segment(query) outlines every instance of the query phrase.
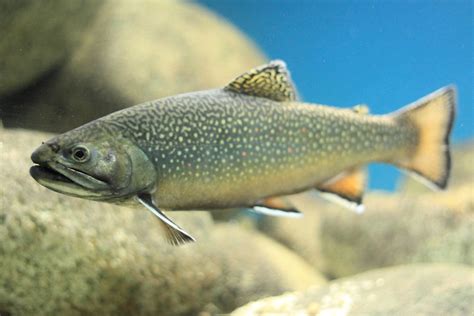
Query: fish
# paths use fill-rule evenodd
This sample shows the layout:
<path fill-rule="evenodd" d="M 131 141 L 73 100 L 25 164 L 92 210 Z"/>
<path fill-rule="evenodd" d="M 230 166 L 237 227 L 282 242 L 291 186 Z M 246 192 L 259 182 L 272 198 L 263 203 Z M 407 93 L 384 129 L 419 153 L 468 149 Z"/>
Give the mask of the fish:
<path fill-rule="evenodd" d="M 44 142 L 30 155 L 34 164 L 30 169 L 31 176 L 40 184 L 51 190 L 74 197 L 147 209 L 159 219 L 166 239 L 170 244 L 179 245 L 195 241 L 193 237 L 166 215 L 165 211 L 184 210 L 188 211 L 245 208 L 264 214 L 299 217 L 303 214 L 289 202 L 288 196 L 300 192 L 319 192 L 360 212 L 363 208 L 362 200 L 366 185 L 366 165 L 372 162 L 380 162 L 394 165 L 414 175 L 432 189 L 444 189 L 447 185 L 451 164 L 449 142 L 456 106 L 456 88 L 452 85 L 444 87 L 392 113 L 381 115 L 371 115 L 366 105 L 360 104 L 350 108 L 341 108 L 301 101 L 285 63 L 280 60 L 275 60 L 244 73 L 222 88 L 175 95 L 129 107 L 102 117 Z"/>

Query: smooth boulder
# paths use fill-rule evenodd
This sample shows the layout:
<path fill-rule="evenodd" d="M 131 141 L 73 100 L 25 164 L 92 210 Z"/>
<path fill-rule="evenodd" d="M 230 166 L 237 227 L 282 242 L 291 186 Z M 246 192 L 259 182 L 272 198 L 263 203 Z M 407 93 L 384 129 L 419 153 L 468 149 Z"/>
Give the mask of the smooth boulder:
<path fill-rule="evenodd" d="M 460 265 L 434 264 L 418 264 L 386 268 L 368 272 L 347 278 L 333 281 L 325 287 L 307 289 L 306 291 L 288 293 L 281 296 L 267 298 L 259 301 L 253 302 L 234 311 L 231 315 L 235 316 L 248 315 L 274 315 L 279 314 L 294 315 L 394 315 L 445 316 L 443 315 L 462 316 L 472 313 L 474 298 L 474 269 Z"/>
<path fill-rule="evenodd" d="M 71 54 L 101 5 L 101 1 L 88 0 L 80 1 L 43 0 L 39 1 L 18 0 L 14 1 L 2 1 L 0 7 L 0 97 L 16 93 L 29 86 L 61 65 Z M 4 103 L 0 107 L 3 111 Z"/>
<path fill-rule="evenodd" d="M 6 127 L 19 127 L 54 132 L 63 132 L 117 110 L 144 102 L 175 94 L 223 86 L 234 77 L 263 62 L 263 55 L 245 36 L 223 19 L 197 4 L 186 2 L 165 0 L 161 1 L 153 0 L 132 1 L 126 0 L 107 0 L 93 3 L 101 3 L 74 53 L 63 61 L 59 68 L 38 82 L 35 87 L 2 101 L 2 119 Z"/>

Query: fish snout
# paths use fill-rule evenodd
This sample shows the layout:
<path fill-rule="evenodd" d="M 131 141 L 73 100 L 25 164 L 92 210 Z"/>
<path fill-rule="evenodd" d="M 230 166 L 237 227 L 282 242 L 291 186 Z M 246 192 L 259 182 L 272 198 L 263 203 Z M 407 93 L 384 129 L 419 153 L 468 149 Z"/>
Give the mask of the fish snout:
<path fill-rule="evenodd" d="M 59 150 L 59 145 L 56 143 L 44 143 L 41 145 L 32 153 L 31 158 L 32 161 L 37 164 L 46 163 L 44 162 L 50 161 Z"/>

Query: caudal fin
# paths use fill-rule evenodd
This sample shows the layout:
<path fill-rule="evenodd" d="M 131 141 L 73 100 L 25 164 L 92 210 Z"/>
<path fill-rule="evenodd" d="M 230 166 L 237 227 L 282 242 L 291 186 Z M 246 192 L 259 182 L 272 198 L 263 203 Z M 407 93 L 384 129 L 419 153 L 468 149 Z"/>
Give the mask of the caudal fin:
<path fill-rule="evenodd" d="M 452 127 L 455 114 L 456 100 L 456 90 L 454 86 L 447 86 L 436 91 L 402 109 L 394 114 L 396 119 L 401 121 L 402 124 L 409 124 L 415 128 L 418 136 L 418 141 L 416 149 L 412 152 L 408 158 L 397 162 L 399 166 L 404 168 L 421 177 L 415 177 L 428 186 L 434 189 L 443 189 L 446 187 L 450 172 L 451 162 L 449 144 L 449 138 Z"/>

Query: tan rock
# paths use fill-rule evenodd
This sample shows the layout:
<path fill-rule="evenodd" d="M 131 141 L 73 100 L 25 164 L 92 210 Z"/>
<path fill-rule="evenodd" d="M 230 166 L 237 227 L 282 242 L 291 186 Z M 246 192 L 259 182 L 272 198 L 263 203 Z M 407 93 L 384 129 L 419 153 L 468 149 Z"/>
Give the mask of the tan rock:
<path fill-rule="evenodd" d="M 358 215 L 336 208 L 323 210 L 321 217 L 321 238 L 322 250 L 325 260 L 324 272 L 334 277 L 346 276 L 379 267 L 415 262 L 450 262 L 474 265 L 474 236 L 472 232 L 474 228 L 474 196 L 461 186 L 444 192 L 437 192 L 415 195 L 372 193 L 368 195 L 366 199 L 367 210 L 364 214 Z"/>
<path fill-rule="evenodd" d="M 93 0 L 75 1 L 45 0 L 36 1 L 16 0 L 18 1 L 2 1 L 0 9 L 0 98 L 24 88 L 63 63 L 68 57 L 100 6 L 102 2 Z"/>
<path fill-rule="evenodd" d="M 311 288 L 301 292 L 288 293 L 281 296 L 267 298 L 244 306 L 234 311 L 231 315 L 235 316 L 246 315 L 340 315 L 418 315 L 422 316 L 445 315 L 466 315 L 472 312 L 472 303 L 474 299 L 474 269 L 460 265 L 426 264 L 424 265 L 409 265 L 376 270 L 332 282 L 327 287 Z"/>
<path fill-rule="evenodd" d="M 223 86 L 234 77 L 254 66 L 263 62 L 262 54 L 238 31 L 224 20 L 196 4 L 186 2 L 165 0 L 161 1 L 153 0 L 130 1 L 126 0 L 106 0 L 98 10 L 88 32 L 82 37 L 81 44 L 60 70 L 52 75 L 36 89 L 3 102 L 8 110 L 3 118 L 5 126 L 29 128 L 57 132 L 62 132 L 114 111 L 143 102 L 174 94 Z M 20 107 L 23 113 L 18 115 Z"/>
<path fill-rule="evenodd" d="M 303 218 L 290 218 L 269 216 L 265 216 L 260 219 L 258 225 L 259 229 L 278 241 L 304 258 L 314 267 L 318 269 L 324 269 L 325 265 L 322 249 L 320 231 L 320 216 L 321 208 L 327 208 L 328 204 L 320 198 L 306 194 L 292 195 L 289 199 L 294 206 L 303 212 Z"/>

